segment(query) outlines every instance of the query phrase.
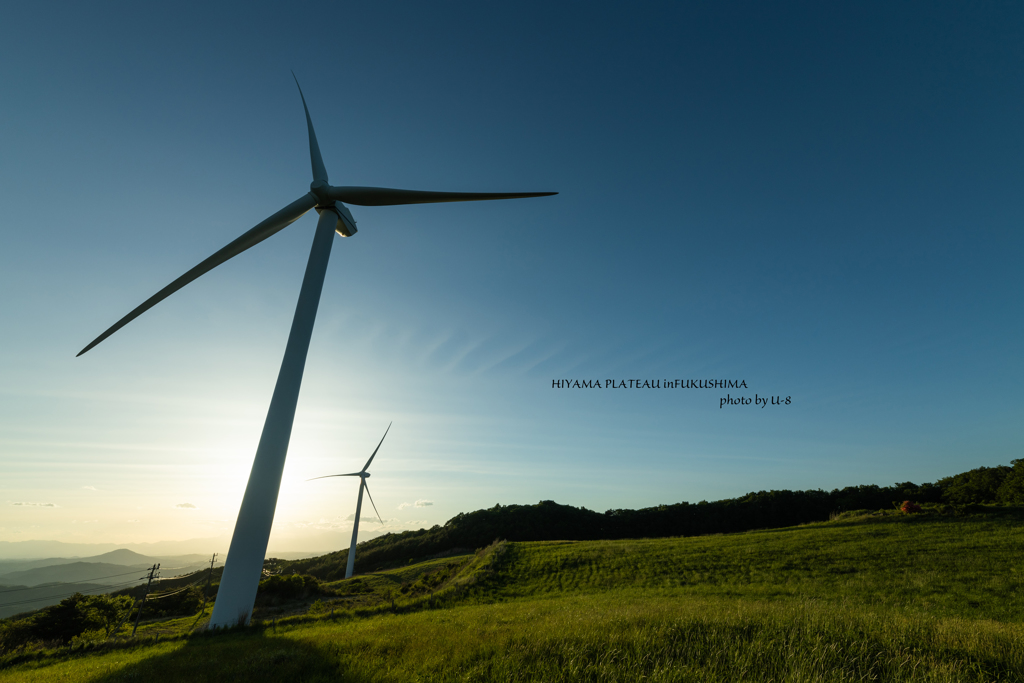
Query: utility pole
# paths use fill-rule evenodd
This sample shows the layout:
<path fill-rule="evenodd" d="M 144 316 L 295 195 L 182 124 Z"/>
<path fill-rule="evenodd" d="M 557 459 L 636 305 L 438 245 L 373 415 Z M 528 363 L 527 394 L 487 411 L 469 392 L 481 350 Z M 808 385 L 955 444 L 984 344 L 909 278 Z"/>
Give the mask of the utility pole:
<path fill-rule="evenodd" d="M 218 553 L 214 553 L 211 558 L 211 562 L 206 586 L 204 590 L 204 601 L 202 609 L 200 614 L 204 613 L 207 602 L 209 589 L 212 579 L 212 572 L 217 554 Z"/>
<path fill-rule="evenodd" d="M 149 570 L 148 581 L 144 595 L 138 611 L 133 629 L 132 636 L 134 638 L 145 602 L 148 596 L 149 588 L 154 578 L 154 573 L 159 569 L 160 565 L 159 563 L 152 566 Z M 140 578 L 146 578 L 145 576 Z"/>
<path fill-rule="evenodd" d="M 207 583 L 204 589 L 204 602 L 201 610 L 192 626 L 195 627 L 204 614 L 208 599 L 209 588 L 212 580 L 212 571 L 214 567 L 215 560 L 218 553 L 214 553 L 211 559 L 211 563 L 208 575 Z"/>

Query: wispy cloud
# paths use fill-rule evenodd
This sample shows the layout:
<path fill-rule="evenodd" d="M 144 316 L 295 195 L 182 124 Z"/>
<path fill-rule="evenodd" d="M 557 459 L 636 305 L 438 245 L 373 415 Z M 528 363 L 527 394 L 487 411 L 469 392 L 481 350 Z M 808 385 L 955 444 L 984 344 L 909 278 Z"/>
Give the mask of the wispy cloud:
<path fill-rule="evenodd" d="M 413 507 L 424 507 L 431 506 L 435 503 L 432 501 L 423 499 L 419 499 L 412 503 L 404 502 L 399 505 L 397 509 L 402 510 L 406 508 Z"/>
<path fill-rule="evenodd" d="M 96 487 L 90 485 L 86 485 L 81 487 L 83 489 L 88 490 L 97 491 Z"/>
<path fill-rule="evenodd" d="M 360 517 L 360 522 L 379 522 L 378 518 L 374 517 Z M 348 522 L 352 522 L 356 519 L 354 513 L 346 517 L 344 521 Z"/>
<path fill-rule="evenodd" d="M 9 505 L 16 506 L 48 507 L 53 508 L 60 507 L 53 503 L 26 502 L 9 502 Z"/>
<path fill-rule="evenodd" d="M 180 503 L 175 505 L 175 508 L 184 509 L 198 509 L 196 505 L 189 503 Z"/>

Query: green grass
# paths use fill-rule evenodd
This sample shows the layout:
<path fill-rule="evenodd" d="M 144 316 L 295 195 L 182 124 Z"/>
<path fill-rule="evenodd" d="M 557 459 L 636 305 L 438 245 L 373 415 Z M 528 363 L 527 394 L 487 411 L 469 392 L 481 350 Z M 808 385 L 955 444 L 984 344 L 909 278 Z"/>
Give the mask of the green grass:
<path fill-rule="evenodd" d="M 575 596 L 494 605 L 479 605 L 353 620 L 287 625 L 272 629 L 159 643 L 131 650 L 71 659 L 41 667 L 27 664 L 7 673 L 3 680 L 48 681 L 202 681 L 239 680 L 280 681 L 584 681 L 646 681 L 815 680 L 970 681 L 1019 680 L 1024 667 L 1024 629 L 1019 625 L 949 619 L 919 619 L 892 612 L 881 613 L 810 603 L 767 603 L 717 599 L 653 598 L 639 591 Z"/>
<path fill-rule="evenodd" d="M 692 538 L 591 542 L 545 542 L 514 545 L 515 560 L 503 568 L 489 598 L 508 599 L 574 592 L 600 592 L 624 587 L 643 588 L 665 595 L 714 596 L 764 600 L 795 599 L 882 606 L 943 616 L 1021 621 L 1024 617 L 1022 550 L 1024 546 L 1024 526 L 1016 521 L 989 517 L 883 516 L 781 529 Z"/>
<path fill-rule="evenodd" d="M 333 583 L 335 616 L 277 618 L 275 625 L 213 635 L 181 636 L 115 649 L 56 653 L 0 669 L 0 681 L 328 681 L 1020 681 L 1024 680 L 1024 630 L 1019 562 L 1024 530 L 1018 519 L 990 517 L 889 516 L 848 520 L 780 530 L 684 539 L 509 544 L 484 555 L 448 558 Z M 140 634 L 184 633 L 194 618 L 140 627 Z"/>

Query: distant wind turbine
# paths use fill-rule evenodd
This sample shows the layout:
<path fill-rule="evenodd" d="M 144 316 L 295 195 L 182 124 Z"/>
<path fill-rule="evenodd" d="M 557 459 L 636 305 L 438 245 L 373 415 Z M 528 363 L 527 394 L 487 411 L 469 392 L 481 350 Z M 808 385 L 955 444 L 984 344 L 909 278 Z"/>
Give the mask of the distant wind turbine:
<path fill-rule="evenodd" d="M 306 117 L 313 179 L 309 192 L 260 223 L 206 259 L 145 301 L 105 331 L 79 352 L 79 357 L 161 301 L 214 268 L 284 229 L 309 210 L 316 209 L 319 218 L 279 374 L 236 523 L 210 625 L 215 628 L 249 622 L 251 616 L 273 520 L 307 353 L 335 232 L 347 237 L 356 233 L 355 219 L 343 202 L 363 206 L 377 206 L 522 198 L 558 194 L 553 192 L 515 193 L 457 193 L 330 185 L 306 103 L 296 77 Z"/>
<path fill-rule="evenodd" d="M 361 478 L 350 548 L 347 561 L 345 579 L 349 578 L 353 575 L 359 524 L 363 491 L 365 490 L 375 511 L 382 525 L 384 524 L 372 500 L 366 479 L 370 477 L 368 469 L 379 449 L 390 428 L 390 423 L 381 441 L 360 472 L 344 474 L 327 475 L 310 479 L 306 481 L 335 477 L 356 476 Z"/>

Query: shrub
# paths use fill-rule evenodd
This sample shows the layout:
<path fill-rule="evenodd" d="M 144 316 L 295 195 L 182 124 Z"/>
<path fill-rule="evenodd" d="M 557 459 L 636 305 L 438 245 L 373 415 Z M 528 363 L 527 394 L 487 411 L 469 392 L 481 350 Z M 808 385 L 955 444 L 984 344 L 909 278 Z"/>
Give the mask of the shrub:
<path fill-rule="evenodd" d="M 997 502 L 997 494 L 1008 475 L 1012 472 L 1013 468 L 1005 466 L 998 466 L 993 468 L 982 467 L 950 477 L 938 480 L 937 484 L 943 488 L 943 496 L 944 502 L 960 505 Z"/>
<path fill-rule="evenodd" d="M 109 636 L 112 629 L 126 614 L 133 602 L 130 597 L 102 595 L 88 596 L 77 593 L 57 604 L 46 608 L 30 617 L 14 621 L 6 620 L 0 626 L 0 651 L 9 651 L 23 646 L 31 642 L 42 641 L 65 645 L 87 631 L 101 629 Z"/>
<path fill-rule="evenodd" d="M 33 620 L 29 619 L 16 620 L 18 621 L 4 620 L 0 623 L 0 652 L 8 652 L 24 646 L 35 639 L 32 629 L 34 625 Z"/>
<path fill-rule="evenodd" d="M 1013 468 L 1007 475 L 998 489 L 996 493 L 996 500 L 1002 503 L 1019 505 L 1024 504 L 1024 459 L 1017 459 L 1011 461 Z"/>
<path fill-rule="evenodd" d="M 260 582 L 257 595 L 257 606 L 275 605 L 284 602 L 303 599 L 317 595 L 332 594 L 321 586 L 320 581 L 314 576 L 294 574 L 292 575 L 273 575 Z"/>

